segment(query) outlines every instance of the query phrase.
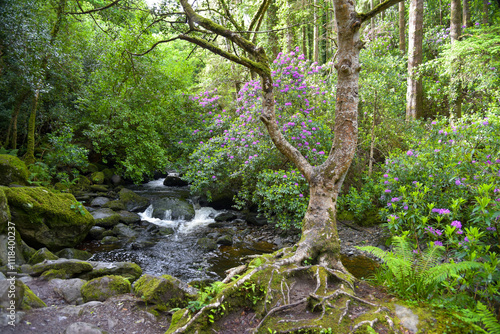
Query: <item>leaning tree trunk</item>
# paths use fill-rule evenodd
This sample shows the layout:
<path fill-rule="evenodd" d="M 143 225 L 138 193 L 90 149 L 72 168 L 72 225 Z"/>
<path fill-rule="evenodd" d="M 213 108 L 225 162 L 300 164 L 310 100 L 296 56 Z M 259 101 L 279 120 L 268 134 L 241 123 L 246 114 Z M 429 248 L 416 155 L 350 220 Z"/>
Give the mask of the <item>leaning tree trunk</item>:
<path fill-rule="evenodd" d="M 483 8 L 482 19 L 482 23 L 485 27 L 486 26 L 489 24 L 489 10 L 488 5 L 489 7 L 489 1 L 487 0 L 483 0 Z"/>
<path fill-rule="evenodd" d="M 423 96 L 422 80 L 415 78 L 415 70 L 422 62 L 423 20 L 424 0 L 411 0 L 410 9 L 409 37 L 408 40 L 408 68 L 407 91 L 406 99 L 407 103 L 406 110 L 406 122 L 414 120 L 420 117 L 422 113 L 422 94 Z"/>

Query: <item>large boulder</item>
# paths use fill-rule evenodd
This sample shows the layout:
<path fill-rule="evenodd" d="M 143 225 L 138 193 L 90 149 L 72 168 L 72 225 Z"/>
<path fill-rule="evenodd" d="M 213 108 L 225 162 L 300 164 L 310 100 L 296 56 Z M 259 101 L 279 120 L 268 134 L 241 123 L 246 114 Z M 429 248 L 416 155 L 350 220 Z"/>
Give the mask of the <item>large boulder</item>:
<path fill-rule="evenodd" d="M 0 156 L 0 185 L 7 186 L 13 184 L 24 185 L 28 185 L 28 178 L 29 174 L 25 163 L 15 156 L 2 154 Z"/>
<path fill-rule="evenodd" d="M 71 248 L 66 248 L 62 250 L 56 253 L 56 254 L 59 258 L 74 259 L 83 260 L 83 261 L 87 260 L 92 257 L 92 253 L 82 250 Z"/>
<path fill-rule="evenodd" d="M 112 227 L 118 224 L 120 220 L 120 215 L 111 209 L 107 208 L 102 208 L 91 212 L 91 214 L 95 220 L 95 225 L 103 227 L 108 228 Z"/>
<path fill-rule="evenodd" d="M 129 293 L 131 290 L 131 285 L 129 281 L 123 277 L 119 276 L 109 275 L 111 276 L 105 276 L 93 279 L 84 284 L 81 289 L 81 292 L 84 302 L 95 301 L 104 301 L 110 297 L 122 294 Z"/>
<path fill-rule="evenodd" d="M 141 196 L 128 189 L 124 188 L 120 190 L 119 195 L 120 200 L 124 204 L 127 211 L 136 212 L 141 212 L 145 210 L 149 206 L 150 202 L 147 198 Z"/>
<path fill-rule="evenodd" d="M 81 288 L 87 281 L 77 278 L 73 279 L 54 279 L 50 281 L 49 285 L 54 291 L 58 295 L 64 299 L 67 303 L 72 304 L 79 305 L 83 303 L 83 299 L 81 293 Z"/>
<path fill-rule="evenodd" d="M 73 247 L 82 242 L 91 228 L 94 224 L 94 219 L 82 205 L 75 199 L 73 195 L 61 193 L 56 194 L 43 187 L 17 187 L 9 188 L 3 187 L 9 206 L 13 221 L 23 240 L 29 245 L 36 248 L 46 247 L 50 250 L 55 251 L 68 247 Z"/>
<path fill-rule="evenodd" d="M 108 332 L 102 329 L 95 325 L 89 323 L 81 322 L 76 322 L 68 326 L 64 332 L 64 334 L 108 334 Z"/>
<path fill-rule="evenodd" d="M 196 298 L 197 290 L 189 286 L 185 283 L 169 275 L 164 275 L 160 277 L 145 274 L 133 285 L 134 293 L 146 303 L 155 304 L 166 308 L 185 307 L 190 300 L 194 300 Z"/>
<path fill-rule="evenodd" d="M 132 224 L 137 223 L 141 221 L 141 217 L 136 213 L 131 212 L 127 211 L 119 211 L 118 213 L 120 216 L 120 222 L 121 222 L 128 225 L 128 224 Z"/>
<path fill-rule="evenodd" d="M 137 264 L 130 262 L 109 262 L 91 261 L 87 261 L 93 266 L 93 270 L 84 274 L 79 276 L 81 278 L 87 280 L 103 276 L 110 275 L 114 275 L 121 276 L 127 279 L 132 282 L 138 279 L 142 274 L 142 270 Z"/>
<path fill-rule="evenodd" d="M 163 183 L 166 186 L 173 186 L 180 187 L 187 186 L 188 184 L 188 182 L 181 179 L 179 176 L 175 175 L 168 175 L 165 179 Z"/>
<path fill-rule="evenodd" d="M 188 221 L 193 219 L 195 215 L 195 211 L 193 205 L 185 200 L 178 198 L 163 198 L 157 200 L 153 202 L 153 212 L 152 216 L 156 218 L 163 219 L 170 219 L 174 220 L 181 219 Z"/>
<path fill-rule="evenodd" d="M 14 305 L 16 310 L 28 310 L 32 308 L 37 308 L 46 307 L 46 304 L 29 289 L 22 281 L 12 278 L 4 280 L 0 280 L 0 309 L 4 309 L 10 311 L 12 307 L 12 303 Z"/>
<path fill-rule="evenodd" d="M 88 272 L 93 270 L 93 266 L 88 262 L 72 259 L 66 259 L 62 258 L 55 260 L 47 260 L 43 262 L 33 265 L 34 266 L 25 265 L 21 267 L 23 272 L 30 274 L 32 276 L 39 276 L 48 271 L 59 271 L 65 274 L 64 277 L 72 277 L 83 273 Z"/>
<path fill-rule="evenodd" d="M 45 260 L 57 260 L 59 256 L 57 256 L 44 247 L 40 249 L 29 259 L 28 264 L 36 264 L 44 261 Z"/>

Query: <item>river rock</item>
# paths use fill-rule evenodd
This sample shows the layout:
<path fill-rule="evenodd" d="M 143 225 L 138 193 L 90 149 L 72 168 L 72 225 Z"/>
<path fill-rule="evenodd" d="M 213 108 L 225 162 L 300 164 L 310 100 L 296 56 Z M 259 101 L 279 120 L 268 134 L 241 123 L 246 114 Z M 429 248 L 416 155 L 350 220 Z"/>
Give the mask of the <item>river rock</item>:
<path fill-rule="evenodd" d="M 123 238 L 127 238 L 129 239 L 134 238 L 136 237 L 138 233 L 129 227 L 123 224 L 124 223 L 118 223 L 113 229 L 113 233 L 118 237 Z"/>
<path fill-rule="evenodd" d="M 220 212 L 222 213 L 218 213 L 214 218 L 215 221 L 218 222 L 225 222 L 233 220 L 237 218 L 236 214 L 235 214 L 232 212 Z"/>
<path fill-rule="evenodd" d="M 10 305 L 10 300 L 14 300 L 16 306 L 16 310 L 28 310 L 34 308 L 46 307 L 46 304 L 37 296 L 32 292 L 30 288 L 21 281 L 17 279 L 14 280 L 9 279 L 0 281 L 0 309 L 7 309 Z M 13 299 L 11 298 L 12 292 L 11 287 L 12 283 L 14 285 L 15 289 L 14 288 Z"/>
<path fill-rule="evenodd" d="M 118 224 L 120 220 L 120 215 L 114 211 L 108 208 L 102 208 L 91 212 L 91 214 L 95 220 L 95 225 L 107 228 L 112 227 Z"/>
<path fill-rule="evenodd" d="M 145 210 L 149 206 L 150 202 L 147 198 L 141 196 L 128 189 L 124 188 L 119 191 L 119 198 L 125 206 L 126 210 L 132 212 L 141 212 Z"/>
<path fill-rule="evenodd" d="M 103 207 L 112 209 L 114 211 L 120 211 L 125 210 L 125 206 L 123 202 L 119 200 L 112 200 L 114 201 L 110 201 L 103 206 Z"/>
<path fill-rule="evenodd" d="M 88 234 L 88 237 L 93 240 L 99 240 L 103 238 L 103 234 L 105 230 L 105 228 L 99 226 L 95 226 L 93 227 L 92 227 Z"/>
<path fill-rule="evenodd" d="M 73 247 L 83 241 L 89 231 L 94 224 L 94 219 L 71 194 L 58 193 L 54 193 L 43 187 L 15 187 L 11 188 L 3 188 L 8 201 L 13 223 L 14 223 L 22 238 L 29 245 L 37 248 L 46 247 L 52 251 L 68 247 Z"/>
<path fill-rule="evenodd" d="M 25 163 L 18 158 L 12 155 L 0 154 L 0 185 L 8 186 L 12 184 L 23 185 L 28 185 L 28 179 L 29 173 Z"/>
<path fill-rule="evenodd" d="M 49 282 L 49 286 L 53 289 L 55 293 L 65 300 L 69 304 L 79 305 L 83 303 L 83 299 L 81 294 L 81 290 L 82 286 L 86 283 L 86 281 L 78 278 L 72 279 L 65 279 L 67 280 L 59 279 L 54 279 Z"/>
<path fill-rule="evenodd" d="M 103 184 L 105 179 L 104 173 L 102 172 L 93 172 L 90 177 L 91 181 L 95 184 Z"/>
<path fill-rule="evenodd" d="M 119 240 L 118 238 L 114 236 L 108 235 L 109 236 L 104 236 L 101 241 L 101 244 L 115 244 L 119 242 Z M 114 232 L 110 231 L 108 232 L 112 233 Z"/>
<path fill-rule="evenodd" d="M 64 332 L 64 334 L 108 334 L 108 332 L 102 329 L 95 325 L 83 322 L 77 322 L 68 326 Z"/>
<path fill-rule="evenodd" d="M 89 187 L 93 192 L 101 193 L 102 194 L 106 194 L 109 190 L 108 186 L 107 185 L 99 184 L 94 184 Z"/>
<path fill-rule="evenodd" d="M 87 260 L 92 257 L 92 253 L 82 250 L 71 248 L 66 248 L 56 253 L 57 256 L 61 258 L 74 259 L 83 260 L 83 261 Z"/>
<path fill-rule="evenodd" d="M 215 240 L 208 238 L 201 238 L 197 240 L 197 245 L 201 247 L 203 249 L 208 251 L 215 250 L 219 247 L 217 247 L 217 243 Z"/>
<path fill-rule="evenodd" d="M 246 220 L 248 224 L 258 226 L 263 226 L 268 224 L 267 220 L 266 218 L 261 216 L 257 213 L 251 213 L 253 212 L 246 214 Z"/>
<path fill-rule="evenodd" d="M 136 213 L 131 212 L 122 210 L 117 213 L 120 215 L 120 222 L 121 222 L 127 225 L 137 223 L 141 221 L 141 217 Z"/>
<path fill-rule="evenodd" d="M 219 237 L 216 242 L 218 244 L 225 245 L 229 246 L 233 244 L 233 236 L 231 235 L 224 235 L 220 237 Z"/>
<path fill-rule="evenodd" d="M 23 272 L 27 273 L 33 276 L 38 276 L 50 270 L 59 270 L 64 272 L 70 277 L 79 274 L 91 271 L 93 267 L 89 262 L 73 259 L 65 259 L 61 258 L 56 260 L 47 260 L 41 263 L 36 264 L 32 266 L 24 265 L 21 267 Z"/>
<path fill-rule="evenodd" d="M 57 260 L 59 256 L 57 256 L 51 252 L 46 248 L 41 248 L 29 259 L 28 264 L 32 264 L 31 265 L 39 263 L 44 261 L 45 260 Z"/>
<path fill-rule="evenodd" d="M 95 301 L 104 301 L 110 297 L 122 294 L 129 293 L 131 290 L 131 285 L 129 281 L 122 276 L 108 275 L 109 276 L 104 276 L 93 279 L 84 284 L 81 288 L 81 292 L 84 302 Z"/>
<path fill-rule="evenodd" d="M 145 274 L 138 279 L 133 288 L 134 293 L 146 303 L 156 304 L 168 308 L 183 307 L 187 306 L 188 302 L 196 298 L 197 290 L 189 286 L 185 283 L 169 275 L 164 275 L 160 277 Z"/>
<path fill-rule="evenodd" d="M 174 175 L 168 175 L 165 179 L 163 183 L 166 186 L 174 186 L 178 187 L 187 186 L 188 184 L 188 182 L 183 180 L 178 176 Z"/>
<path fill-rule="evenodd" d="M 93 207 L 101 207 L 103 206 L 110 201 L 110 199 L 106 197 L 105 197 L 100 196 L 93 199 L 90 205 Z"/>
<path fill-rule="evenodd" d="M 163 198 L 157 200 L 153 202 L 153 212 L 152 216 L 156 218 L 163 219 L 168 218 L 173 220 L 182 219 L 188 221 L 193 219 L 195 215 L 195 211 L 193 205 L 185 200 L 178 198 Z"/>
<path fill-rule="evenodd" d="M 123 183 L 123 182 L 122 178 L 118 175 L 115 174 L 111 176 L 111 181 L 114 186 L 117 186 Z"/>
<path fill-rule="evenodd" d="M 110 275 L 118 275 L 130 280 L 132 282 L 138 279 L 142 274 L 142 270 L 137 264 L 130 262 L 111 262 L 91 261 L 87 261 L 93 266 L 93 270 L 84 274 L 79 276 L 81 278 L 87 280 L 103 276 Z"/>

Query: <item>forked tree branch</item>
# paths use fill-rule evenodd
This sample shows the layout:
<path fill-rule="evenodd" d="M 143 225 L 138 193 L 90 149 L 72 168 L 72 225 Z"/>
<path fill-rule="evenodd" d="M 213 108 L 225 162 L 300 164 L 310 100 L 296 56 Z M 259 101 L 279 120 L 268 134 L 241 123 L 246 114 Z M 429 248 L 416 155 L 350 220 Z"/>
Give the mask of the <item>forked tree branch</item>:
<path fill-rule="evenodd" d="M 404 0 L 387 0 L 383 2 L 374 7 L 373 9 L 366 13 L 358 13 L 358 17 L 360 18 L 362 22 L 369 20 L 381 12 L 402 1 Z"/>
<path fill-rule="evenodd" d="M 86 11 L 76 12 L 67 12 L 67 14 L 78 15 L 88 14 L 104 10 L 109 8 L 115 5 L 121 1 L 122 0 L 116 0 L 111 3 L 105 6 Z M 78 5 L 80 9 L 81 7 L 78 0 L 76 0 L 76 1 Z"/>

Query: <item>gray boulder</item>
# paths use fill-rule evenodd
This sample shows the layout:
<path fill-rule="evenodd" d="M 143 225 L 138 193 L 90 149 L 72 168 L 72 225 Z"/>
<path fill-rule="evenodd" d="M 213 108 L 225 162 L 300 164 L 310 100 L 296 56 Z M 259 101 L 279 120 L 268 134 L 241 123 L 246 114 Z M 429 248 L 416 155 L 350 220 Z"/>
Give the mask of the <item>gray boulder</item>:
<path fill-rule="evenodd" d="M 29 274 L 33 276 L 38 276 L 50 270 L 55 270 L 64 272 L 69 278 L 75 275 L 91 271 L 93 267 L 89 262 L 72 259 L 65 259 L 61 258 L 56 260 L 47 260 L 41 263 L 36 264 L 32 266 L 26 265 L 21 267 L 24 272 Z"/>
<path fill-rule="evenodd" d="M 7 186 L 11 184 L 26 185 L 28 184 L 28 179 L 29 173 L 25 163 L 18 158 L 12 155 L 0 154 L 0 185 L 4 185 Z"/>
<path fill-rule="evenodd" d="M 113 232 L 117 237 L 121 238 L 125 238 L 129 239 L 134 238 L 136 237 L 138 233 L 126 225 L 119 223 L 113 228 Z"/>
<path fill-rule="evenodd" d="M 216 250 L 218 248 L 217 243 L 215 240 L 208 238 L 201 238 L 197 240 L 197 245 L 203 249 L 208 251 L 212 250 Z"/>
<path fill-rule="evenodd" d="M 145 274 L 135 283 L 133 289 L 135 294 L 145 302 L 162 306 L 168 309 L 176 307 L 185 307 L 189 301 L 196 298 L 197 290 L 189 286 L 185 283 L 169 275 L 164 275 L 160 277 Z"/>
<path fill-rule="evenodd" d="M 69 279 L 65 280 L 61 279 L 54 279 L 49 282 L 49 286 L 53 289 L 55 293 L 65 300 L 69 304 L 79 305 L 83 303 L 83 299 L 81 293 L 81 288 L 87 281 L 77 278 L 74 279 Z"/>
<path fill-rule="evenodd" d="M 170 174 L 166 177 L 163 183 L 166 186 L 174 186 L 178 187 L 187 186 L 188 184 L 188 182 L 181 179 L 179 176 Z"/>
<path fill-rule="evenodd" d="M 142 274 L 142 270 L 137 264 L 130 262 L 111 262 L 91 261 L 87 261 L 93 266 L 93 270 L 84 274 L 79 276 L 81 278 L 87 280 L 103 276 L 110 275 L 114 275 L 121 276 L 128 279 L 132 282 L 138 279 Z"/>
<path fill-rule="evenodd" d="M 222 213 L 218 213 L 214 218 L 215 221 L 218 222 L 224 222 L 231 221 L 237 218 L 236 214 L 235 214 L 232 212 L 220 212 Z"/>
<path fill-rule="evenodd" d="M 100 196 L 93 199 L 90 205 L 93 207 L 102 207 L 107 203 L 111 200 L 110 199 L 106 197 L 102 197 Z"/>
<path fill-rule="evenodd" d="M 99 328 L 98 326 L 91 324 L 83 322 L 77 322 L 68 326 L 65 331 L 64 334 L 108 334 L 108 332 Z"/>
<path fill-rule="evenodd" d="M 120 222 L 121 222 L 128 225 L 129 224 L 133 224 L 137 223 L 141 221 L 141 217 L 136 213 L 131 212 L 122 210 L 117 213 L 120 215 Z"/>
<path fill-rule="evenodd" d="M 107 208 L 102 208 L 91 212 L 91 214 L 95 220 L 95 225 L 108 228 L 114 226 L 118 224 L 120 220 L 120 215 L 111 209 Z"/>
<path fill-rule="evenodd" d="M 141 212 L 145 210 L 149 206 L 150 202 L 147 198 L 141 196 L 128 189 L 124 188 L 120 190 L 119 195 L 120 200 L 125 206 L 125 210 L 132 212 Z"/>
<path fill-rule="evenodd" d="M 89 238 L 93 240 L 99 240 L 103 238 L 103 234 L 106 228 L 98 226 L 93 226 L 95 227 L 92 227 L 88 234 Z"/>
<path fill-rule="evenodd" d="M 188 221 L 193 219 L 195 215 L 195 211 L 193 205 L 185 200 L 178 198 L 163 198 L 153 202 L 153 217 L 161 219 L 165 219 L 168 218 L 173 220 L 182 219 Z"/>
<path fill-rule="evenodd" d="M 122 294 L 129 293 L 131 290 L 131 285 L 129 281 L 123 277 L 119 276 L 110 275 L 108 276 L 104 276 L 93 279 L 87 282 L 82 286 L 81 291 L 82 297 L 85 302 L 94 301 L 104 301 L 110 297 Z"/>
<path fill-rule="evenodd" d="M 61 258 L 72 259 L 84 260 L 84 261 L 89 259 L 92 255 L 91 253 L 83 250 L 80 250 L 72 248 L 66 248 L 56 253 L 57 256 Z"/>

